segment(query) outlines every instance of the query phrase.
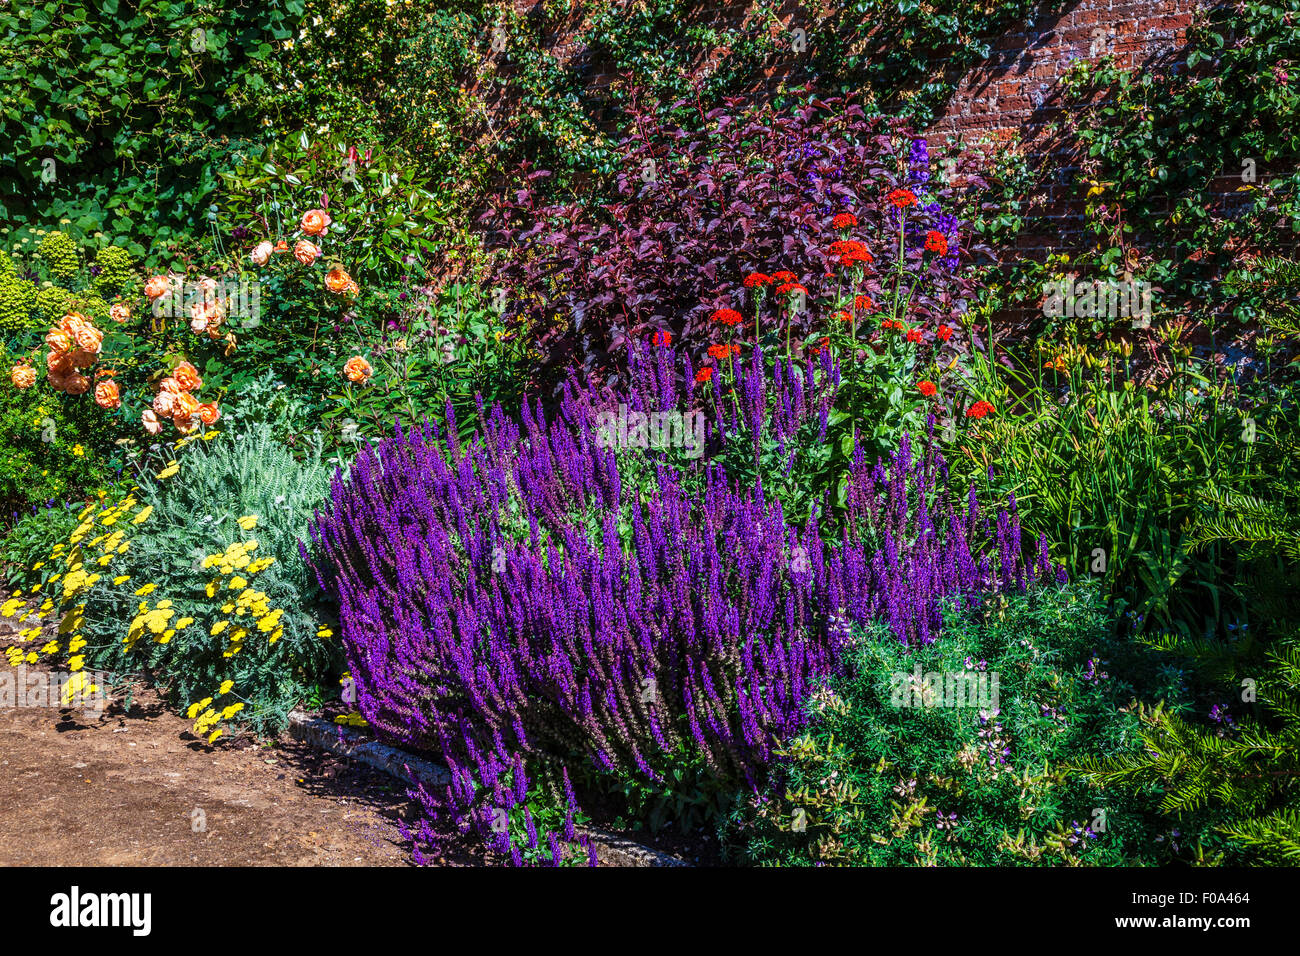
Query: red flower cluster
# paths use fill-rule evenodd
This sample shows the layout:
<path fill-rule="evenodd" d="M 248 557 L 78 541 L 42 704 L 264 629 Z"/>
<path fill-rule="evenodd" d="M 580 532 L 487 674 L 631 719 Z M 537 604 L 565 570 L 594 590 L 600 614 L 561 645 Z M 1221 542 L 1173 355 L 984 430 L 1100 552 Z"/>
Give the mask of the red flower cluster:
<path fill-rule="evenodd" d="M 908 330 L 906 334 L 907 341 L 915 343 L 920 343 L 922 340 L 922 334 L 921 330 L 917 328 L 913 328 Z"/>
<path fill-rule="evenodd" d="M 847 267 L 859 262 L 872 263 L 874 259 L 862 242 L 855 240 L 840 240 L 831 244 L 828 250 L 830 256 L 837 259 L 841 265 Z"/>
<path fill-rule="evenodd" d="M 711 318 L 715 321 L 724 325 L 733 326 L 741 324 L 744 320 L 740 313 L 733 309 L 728 308 L 724 308 L 713 311 Z"/>
<path fill-rule="evenodd" d="M 833 228 L 838 229 L 846 229 L 858 225 L 858 219 L 854 214 L 845 212 L 836 215 L 832 221 Z"/>
<path fill-rule="evenodd" d="M 938 387 L 932 382 L 928 380 L 923 380 L 917 383 L 918 391 L 927 398 L 935 395 Z"/>
<path fill-rule="evenodd" d="M 819 355 L 824 349 L 829 350 L 830 341 L 828 336 L 825 336 L 820 339 L 819 345 L 812 347 L 812 355 Z"/>
<path fill-rule="evenodd" d="M 666 347 L 671 345 L 672 335 L 671 331 L 659 331 L 654 333 L 652 340 L 653 345 L 661 347 Z"/>
<path fill-rule="evenodd" d="M 695 375 L 695 383 L 706 383 L 712 381 L 713 371 L 712 367 L 706 367 L 698 370 Z"/>
<path fill-rule="evenodd" d="M 910 190 L 899 188 L 890 192 L 887 197 L 887 201 L 894 206 L 901 209 L 915 205 L 917 201 L 915 195 Z"/>
<path fill-rule="evenodd" d="M 833 318 L 841 322 L 850 322 L 852 318 L 851 314 L 847 311 L 843 310 L 839 310 L 833 314 Z"/>
<path fill-rule="evenodd" d="M 772 277 L 760 272 L 752 272 L 743 281 L 744 288 L 751 289 L 762 287 L 770 284 L 774 281 Z"/>
<path fill-rule="evenodd" d="M 889 319 L 884 319 L 881 323 L 881 328 L 885 330 L 894 329 L 902 330 L 905 329 L 905 325 L 901 322 L 896 322 Z"/>
<path fill-rule="evenodd" d="M 939 326 L 936 332 L 936 336 L 940 341 L 945 342 L 951 338 L 953 331 L 950 327 L 945 324 Z"/>
<path fill-rule="evenodd" d="M 987 415 L 995 411 L 994 406 L 987 401 L 979 400 L 966 410 L 966 417 L 970 418 L 981 419 Z"/>
<path fill-rule="evenodd" d="M 874 307 L 874 303 L 870 296 L 863 294 L 855 295 L 854 306 L 855 311 L 871 311 Z"/>
<path fill-rule="evenodd" d="M 728 359 L 731 355 L 740 353 L 740 345 L 714 344 L 708 348 L 708 354 L 716 360 Z"/>
<path fill-rule="evenodd" d="M 924 244 L 924 248 L 928 251 L 941 255 L 946 255 L 948 250 L 948 245 L 946 237 L 941 233 L 934 230 L 927 232 Z"/>
<path fill-rule="evenodd" d="M 791 272 L 784 270 L 772 274 L 771 280 L 774 284 L 787 283 L 793 283 L 797 281 L 797 277 Z"/>
<path fill-rule="evenodd" d="M 807 289 L 801 284 L 794 282 L 786 282 L 774 289 L 777 295 L 786 295 L 797 291 L 802 293 L 807 296 Z"/>

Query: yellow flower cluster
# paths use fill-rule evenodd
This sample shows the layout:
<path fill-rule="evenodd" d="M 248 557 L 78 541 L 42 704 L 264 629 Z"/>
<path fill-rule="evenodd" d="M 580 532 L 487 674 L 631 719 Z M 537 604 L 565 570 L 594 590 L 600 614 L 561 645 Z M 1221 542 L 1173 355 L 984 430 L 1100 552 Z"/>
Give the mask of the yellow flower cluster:
<path fill-rule="evenodd" d="M 194 622 L 194 618 L 189 616 L 181 617 L 172 624 L 176 612 L 170 599 L 163 599 L 150 609 L 148 601 L 141 601 L 138 606 L 136 615 L 132 620 L 128 634 L 123 640 L 127 652 L 132 651 L 140 640 L 147 632 L 153 635 L 153 642 L 163 645 L 169 643 L 176 634 Z"/>
<path fill-rule="evenodd" d="M 222 605 L 220 609 L 227 617 L 214 623 L 210 632 L 214 636 L 226 633 L 229 643 L 222 656 L 232 657 L 240 651 L 252 625 L 256 624 L 258 631 L 269 634 L 269 643 L 275 644 L 283 635 L 282 617 L 284 609 L 271 609 L 267 594 L 250 586 L 250 579 L 274 563 L 274 557 L 256 559 L 251 556 L 259 548 L 256 540 L 232 543 L 223 553 L 205 557 L 202 567 L 216 569 L 219 575 L 207 584 L 204 592 L 211 598 L 222 592 L 239 591 L 236 596 Z M 251 530 L 256 524 L 256 515 L 238 519 L 242 529 Z"/>
<path fill-rule="evenodd" d="M 46 579 L 43 586 L 54 588 L 54 593 L 37 603 L 44 594 L 39 587 L 25 600 L 21 589 L 0 607 L 0 614 L 6 617 L 19 616 L 20 621 L 34 620 L 35 624 L 19 632 L 19 644 L 33 643 L 41 635 L 41 621 L 59 614 L 58 639 L 46 641 L 37 649 L 11 647 L 4 651 L 11 665 L 34 664 L 62 653 L 67 654 L 66 667 L 75 673 L 84 668 L 84 655 L 79 653 L 88 642 L 79 634 L 84 623 L 85 597 L 107 574 L 107 568 L 129 549 L 129 542 L 121 530 L 95 532 L 100 528 L 113 525 L 135 509 L 139 501 L 130 493 L 118 503 L 98 501 L 86 507 L 78 516 L 78 523 L 65 542 L 56 543 L 45 560 L 37 561 L 30 569 L 35 572 L 49 565 L 61 568 Z M 151 508 L 144 508 L 134 515 L 131 523 L 138 524 L 148 518 Z M 115 587 L 129 579 L 125 574 L 112 578 Z"/>
<path fill-rule="evenodd" d="M 245 704 L 241 701 L 229 704 L 219 709 L 213 705 L 216 699 L 231 694 L 234 682 L 226 679 L 211 695 L 191 705 L 187 711 L 187 717 L 195 722 L 193 728 L 194 733 L 200 736 L 207 734 L 209 743 L 214 742 L 223 732 L 221 728 L 211 729 L 222 720 L 228 721 L 244 709 Z"/>

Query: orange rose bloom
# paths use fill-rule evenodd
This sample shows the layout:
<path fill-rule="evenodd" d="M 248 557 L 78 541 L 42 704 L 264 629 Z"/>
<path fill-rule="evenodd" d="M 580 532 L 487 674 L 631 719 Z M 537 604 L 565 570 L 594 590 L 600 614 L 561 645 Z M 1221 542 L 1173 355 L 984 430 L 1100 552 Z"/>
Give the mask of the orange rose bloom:
<path fill-rule="evenodd" d="M 95 387 L 94 396 L 95 403 L 103 408 L 113 410 L 118 409 L 122 405 L 118 387 L 115 381 L 109 380 L 100 381 Z"/>
<path fill-rule="evenodd" d="M 94 364 L 96 357 L 95 353 L 87 351 L 83 349 L 78 349 L 66 354 L 73 367 L 80 369 L 85 369 Z"/>
<path fill-rule="evenodd" d="M 200 423 L 196 414 L 187 416 L 178 414 L 173 419 L 173 425 L 183 434 L 189 434 L 195 431 Z"/>
<path fill-rule="evenodd" d="M 79 313 L 71 312 L 64 315 L 59 324 L 60 328 L 71 335 L 75 335 L 77 328 L 90 325 L 90 320 L 85 316 Z"/>
<path fill-rule="evenodd" d="M 123 323 L 131 317 L 131 313 L 129 307 L 125 304 L 120 303 L 110 306 L 110 318 L 117 323 Z"/>
<path fill-rule="evenodd" d="M 103 337 L 103 332 L 88 324 L 84 324 L 77 327 L 72 334 L 78 345 L 84 350 L 96 355 L 101 349 Z"/>
<path fill-rule="evenodd" d="M 313 265 L 316 260 L 321 254 L 321 249 L 310 241 L 304 239 L 296 242 L 293 252 L 296 259 L 300 262 L 308 266 Z"/>
<path fill-rule="evenodd" d="M 348 291 L 353 281 L 349 274 L 341 268 L 336 266 L 327 273 L 325 280 L 326 287 L 332 292 L 336 294 L 341 294 Z"/>
<path fill-rule="evenodd" d="M 149 434 L 156 435 L 161 432 L 161 424 L 157 415 L 151 410 L 145 410 L 142 414 L 142 425 Z"/>
<path fill-rule="evenodd" d="M 193 365 L 188 362 L 182 362 L 173 372 L 173 376 L 183 391 L 193 391 L 202 387 L 202 381 Z"/>
<path fill-rule="evenodd" d="M 216 423 L 220 418 L 220 411 L 215 402 L 211 403 L 205 403 L 200 405 L 198 411 L 200 418 L 204 425 L 211 425 Z"/>
<path fill-rule="evenodd" d="M 317 209 L 307 211 L 302 217 L 300 225 L 301 231 L 310 236 L 316 236 L 323 233 L 332 221 L 328 214 L 322 210 Z"/>
<path fill-rule="evenodd" d="M 74 370 L 70 352 L 52 352 L 47 355 L 47 372 L 53 377 L 70 375 Z"/>
<path fill-rule="evenodd" d="M 289 251 L 289 248 L 285 240 L 281 239 L 277 243 L 274 248 L 274 252 L 280 253 Z"/>
<path fill-rule="evenodd" d="M 187 418 L 198 413 L 200 404 L 193 396 L 186 392 L 183 392 L 175 396 L 172 416 L 176 418 Z"/>
<path fill-rule="evenodd" d="M 185 391 L 175 377 L 167 377 L 161 381 L 159 385 L 160 391 L 170 393 L 175 395 Z"/>
<path fill-rule="evenodd" d="M 366 359 L 360 356 L 354 356 L 348 360 L 343 369 L 344 376 L 351 382 L 360 384 L 369 379 L 372 374 L 372 368 Z"/>
<path fill-rule="evenodd" d="M 10 375 L 12 384 L 17 388 L 21 390 L 28 388 L 36 382 L 36 373 L 35 369 L 27 365 L 21 364 L 17 364 L 12 367 Z"/>
<path fill-rule="evenodd" d="M 167 293 L 170 285 L 168 278 L 160 275 L 152 276 L 146 283 L 144 290 L 147 297 L 152 300 L 156 300 Z"/>
<path fill-rule="evenodd" d="M 64 389 L 68 394 L 76 396 L 83 394 L 89 390 L 91 386 L 91 380 L 87 377 L 78 373 L 75 373 L 68 377 L 66 385 Z"/>
<path fill-rule="evenodd" d="M 66 352 L 72 349 L 74 342 L 73 338 L 65 331 L 61 329 L 51 329 L 47 334 L 45 338 L 46 345 L 55 352 Z"/>

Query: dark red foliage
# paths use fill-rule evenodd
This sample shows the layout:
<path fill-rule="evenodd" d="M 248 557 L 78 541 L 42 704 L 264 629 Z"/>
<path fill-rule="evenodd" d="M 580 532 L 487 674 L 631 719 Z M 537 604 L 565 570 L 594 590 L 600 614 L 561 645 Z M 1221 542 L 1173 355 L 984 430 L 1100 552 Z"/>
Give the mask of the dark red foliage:
<path fill-rule="evenodd" d="M 920 187 L 906 165 L 914 134 L 902 120 L 867 115 L 860 105 L 845 99 L 812 100 L 807 106 L 779 114 L 768 108 L 738 112 L 739 100 L 700 116 L 700 132 L 664 124 L 649 110 L 633 105 L 630 135 L 621 142 L 616 201 L 589 209 L 573 204 L 548 204 L 537 188 L 550 173 L 523 166 L 517 190 L 501 197 L 483 217 L 498 255 L 495 285 L 507 291 L 507 316 L 531 322 L 546 364 L 555 370 L 570 366 L 592 372 L 611 367 L 628 340 L 648 342 L 657 331 L 671 331 L 684 348 L 702 355 L 715 331 L 709 319 L 717 309 L 737 309 L 746 319 L 738 330 L 753 336 L 755 308 L 770 321 L 778 304 L 763 283 L 745 279 L 755 273 L 807 287 L 809 303 L 822 307 L 837 290 L 882 298 L 880 286 L 899 255 L 899 214 L 886 200 L 896 188 L 911 186 L 919 202 L 907 210 L 906 269 L 926 277 L 917 286 L 914 315 L 918 322 L 952 320 L 972 291 L 952 261 L 924 255 L 923 236 L 961 201 L 957 188 L 926 172 Z M 828 250 L 843 238 L 862 243 L 872 257 L 844 263 Z M 795 333 L 810 334 L 825 327 L 827 317 L 808 307 L 795 318 Z M 961 163 L 960 191 L 983 189 L 984 179 Z M 837 215 L 851 213 L 858 223 L 846 230 L 834 227 Z M 850 274 L 862 276 L 853 289 L 842 285 Z M 954 250 L 969 255 L 965 235 Z"/>

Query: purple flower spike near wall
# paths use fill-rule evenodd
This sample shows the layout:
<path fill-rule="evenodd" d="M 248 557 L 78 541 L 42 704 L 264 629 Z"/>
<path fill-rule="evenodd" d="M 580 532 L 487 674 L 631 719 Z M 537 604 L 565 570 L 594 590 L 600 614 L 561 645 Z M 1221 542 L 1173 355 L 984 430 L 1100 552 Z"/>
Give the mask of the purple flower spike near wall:
<path fill-rule="evenodd" d="M 836 666 L 849 624 L 885 620 L 900 641 L 934 641 L 944 604 L 1055 577 L 1044 550 L 1025 568 L 1014 507 L 989 517 L 972 495 L 958 506 L 947 496 L 945 463 L 931 441 L 917 455 L 908 436 L 888 462 L 853 461 L 844 519 L 832 530 L 818 508 L 798 527 L 760 487 L 739 487 L 704 457 L 688 473 L 657 461 L 653 493 L 633 492 L 619 477 L 619 457 L 629 453 L 600 440 L 597 415 L 615 397 L 569 384 L 555 418 L 524 404 L 521 428 L 497 407 L 482 415 L 475 439 L 459 446 L 454 421 L 403 430 L 357 458 L 346 481 L 336 475 L 327 509 L 316 516 L 304 556 L 339 606 L 342 635 L 363 716 L 388 740 L 442 756 L 454 778 L 442 797 L 463 830 L 474 828 L 506 858 L 519 859 L 522 843 L 550 858 L 557 839 L 571 845 L 573 798 L 565 778 L 570 815 L 563 834 L 537 833 L 528 813 L 525 834 L 492 824 L 527 800 L 525 758 L 581 755 L 600 771 L 661 783 L 668 753 L 695 752 L 720 779 L 757 782 L 776 742 L 804 724 L 806 697 Z M 715 392 L 710 433 L 738 428 L 786 437 L 808 416 L 822 417 L 834 368 L 788 367 L 768 381 L 760 355 L 735 378 L 736 402 Z M 649 411 L 688 402 L 691 368 L 660 351 L 633 359 L 626 405 Z M 418 791 L 429 816 L 442 812 L 434 795 Z"/>

